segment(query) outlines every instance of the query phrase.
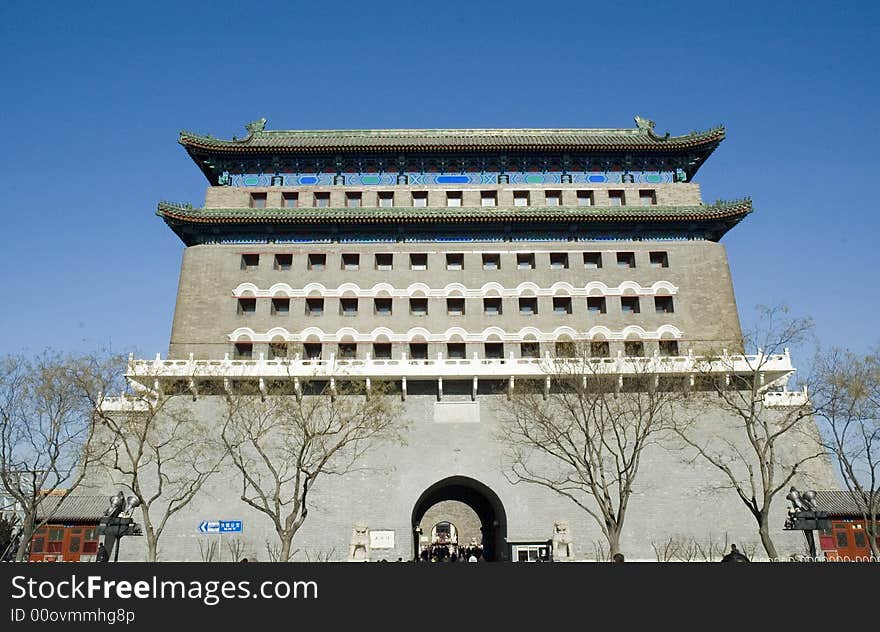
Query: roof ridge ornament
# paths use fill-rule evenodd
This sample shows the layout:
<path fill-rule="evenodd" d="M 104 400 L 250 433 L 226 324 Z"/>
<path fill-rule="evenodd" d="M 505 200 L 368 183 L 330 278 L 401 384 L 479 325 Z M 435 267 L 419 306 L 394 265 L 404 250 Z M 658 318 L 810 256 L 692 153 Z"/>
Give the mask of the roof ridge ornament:
<path fill-rule="evenodd" d="M 251 137 L 255 133 L 264 131 L 267 120 L 264 116 L 261 118 L 245 125 L 245 127 Z"/>
<path fill-rule="evenodd" d="M 658 140 L 666 140 L 670 138 L 670 133 L 668 130 L 663 137 L 659 136 L 654 132 L 655 122 L 652 120 L 637 115 L 634 117 L 638 130 L 646 133 L 651 137 Z"/>

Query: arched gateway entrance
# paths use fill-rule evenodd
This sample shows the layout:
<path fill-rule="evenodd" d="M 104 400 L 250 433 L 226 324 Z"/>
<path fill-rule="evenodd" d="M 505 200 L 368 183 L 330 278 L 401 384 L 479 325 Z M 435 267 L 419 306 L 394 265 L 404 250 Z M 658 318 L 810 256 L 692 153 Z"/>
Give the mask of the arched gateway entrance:
<path fill-rule="evenodd" d="M 507 531 L 506 513 L 500 499 L 489 487 L 474 479 L 462 476 L 453 476 L 434 483 L 423 492 L 413 507 L 411 524 L 413 529 L 413 558 L 417 559 L 420 553 L 419 526 L 426 513 L 434 506 L 445 501 L 457 501 L 463 503 L 472 509 L 479 519 L 482 538 L 483 556 L 487 561 L 504 561 L 508 559 L 506 539 Z"/>

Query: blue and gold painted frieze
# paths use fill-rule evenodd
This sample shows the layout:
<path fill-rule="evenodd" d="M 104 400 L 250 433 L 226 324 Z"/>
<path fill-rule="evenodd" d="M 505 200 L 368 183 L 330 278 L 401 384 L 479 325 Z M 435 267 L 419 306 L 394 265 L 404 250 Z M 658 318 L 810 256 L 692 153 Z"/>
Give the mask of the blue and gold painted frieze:
<path fill-rule="evenodd" d="M 404 174 L 392 173 L 371 174 L 363 173 L 331 174 L 327 173 L 273 174 L 224 174 L 221 183 L 237 187 L 262 187 L 279 186 L 290 187 L 313 186 L 325 187 L 342 185 L 355 187 L 370 186 L 394 186 L 400 184 L 416 186 L 455 185 L 471 185 L 486 186 L 499 184 L 500 172 L 477 172 L 455 173 L 426 172 L 422 173 L 410 172 Z M 567 172 L 556 171 L 539 173 L 531 172 L 504 172 L 504 184 L 517 185 L 592 184 L 618 184 L 631 183 L 656 185 L 675 182 L 675 173 L 668 171 L 623 171 Z"/>

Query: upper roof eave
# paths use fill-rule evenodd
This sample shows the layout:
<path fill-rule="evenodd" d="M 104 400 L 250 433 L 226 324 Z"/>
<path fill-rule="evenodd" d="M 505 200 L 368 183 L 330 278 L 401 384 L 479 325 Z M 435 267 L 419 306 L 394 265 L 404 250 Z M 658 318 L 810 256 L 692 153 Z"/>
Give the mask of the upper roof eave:
<path fill-rule="evenodd" d="M 350 151 L 354 152 L 383 151 L 552 150 L 587 150 L 608 151 L 623 150 L 672 151 L 715 146 L 725 138 L 724 126 L 678 136 L 656 135 L 653 121 L 636 117 L 637 127 L 617 129 L 515 129 L 386 129 L 364 130 L 265 130 L 265 119 L 247 125 L 248 135 L 242 139 L 225 140 L 186 131 L 180 131 L 179 142 L 190 151 L 246 154 L 266 152 L 291 153 L 311 153 L 333 151 Z"/>

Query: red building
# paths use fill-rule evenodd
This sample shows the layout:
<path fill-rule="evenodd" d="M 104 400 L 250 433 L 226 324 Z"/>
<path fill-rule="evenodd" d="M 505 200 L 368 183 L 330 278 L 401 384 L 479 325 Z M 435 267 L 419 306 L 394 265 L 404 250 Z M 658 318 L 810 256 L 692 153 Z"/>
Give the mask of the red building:
<path fill-rule="evenodd" d="M 820 547 L 827 561 L 858 561 L 870 559 L 871 554 L 865 519 L 852 494 L 848 491 L 816 491 L 817 510 L 827 512 L 831 520 L 831 528 L 820 532 Z M 880 535 L 877 535 L 877 542 L 880 547 Z"/>
<path fill-rule="evenodd" d="M 69 496 L 59 504 L 56 498 L 47 498 L 42 504 L 42 516 L 38 516 L 39 522 L 46 516 L 50 516 L 45 525 L 37 529 L 31 543 L 28 561 L 39 562 L 63 562 L 94 561 L 99 543 L 97 532 L 98 524 L 108 504 L 107 496 Z"/>

